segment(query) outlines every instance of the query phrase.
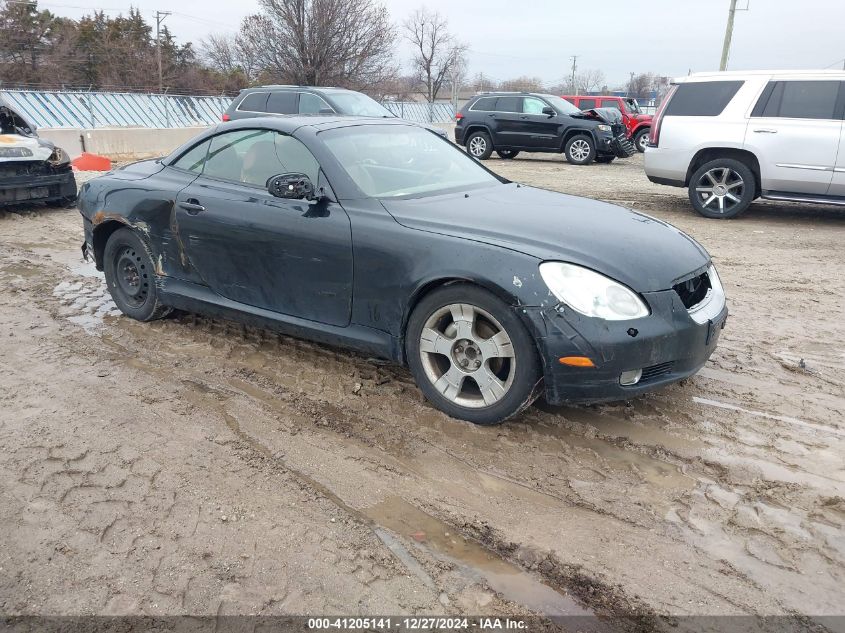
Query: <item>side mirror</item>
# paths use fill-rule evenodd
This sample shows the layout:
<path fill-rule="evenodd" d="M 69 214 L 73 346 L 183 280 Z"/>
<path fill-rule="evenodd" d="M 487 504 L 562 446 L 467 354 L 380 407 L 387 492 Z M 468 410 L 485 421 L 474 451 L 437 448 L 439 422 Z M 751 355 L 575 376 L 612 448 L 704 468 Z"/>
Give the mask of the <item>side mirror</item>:
<path fill-rule="evenodd" d="M 542 113 L 549 116 L 554 116 L 558 113 L 552 108 L 553 107 L 547 106 L 542 109 Z"/>
<path fill-rule="evenodd" d="M 269 193 L 276 197 L 285 199 L 308 200 L 313 200 L 316 198 L 314 185 L 307 175 L 300 173 L 287 173 L 271 177 L 267 182 L 267 188 Z"/>

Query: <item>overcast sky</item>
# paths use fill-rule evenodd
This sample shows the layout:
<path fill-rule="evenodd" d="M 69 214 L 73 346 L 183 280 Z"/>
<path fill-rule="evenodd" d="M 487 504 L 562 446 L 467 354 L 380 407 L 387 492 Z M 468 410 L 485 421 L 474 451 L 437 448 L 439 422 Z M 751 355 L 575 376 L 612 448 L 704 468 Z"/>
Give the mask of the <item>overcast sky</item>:
<path fill-rule="evenodd" d="M 730 0 L 425 0 L 386 0 L 386 5 L 397 24 L 423 4 L 447 17 L 454 34 L 469 46 L 469 72 L 473 76 L 480 72 L 498 81 L 523 75 L 540 77 L 547 83 L 557 83 L 570 72 L 570 56 L 577 55 L 579 69 L 602 69 L 610 86 L 624 85 L 630 72 L 650 72 L 672 76 L 717 69 Z M 845 22 L 845 0 L 739 0 L 738 7 L 750 10 L 737 12 L 729 69 L 815 68 L 842 67 L 845 49 L 842 27 Z M 234 32 L 243 17 L 258 10 L 258 0 L 135 0 L 130 3 L 139 7 L 150 23 L 156 9 L 174 11 L 166 22 L 180 41 L 199 41 L 210 32 Z M 62 16 L 77 17 L 93 9 L 82 5 L 95 4 L 90 0 L 57 0 L 38 4 Z M 129 9 L 120 0 L 104 0 L 104 7 L 110 15 Z M 410 51 L 402 43 L 397 48 L 397 63 L 407 67 Z"/>

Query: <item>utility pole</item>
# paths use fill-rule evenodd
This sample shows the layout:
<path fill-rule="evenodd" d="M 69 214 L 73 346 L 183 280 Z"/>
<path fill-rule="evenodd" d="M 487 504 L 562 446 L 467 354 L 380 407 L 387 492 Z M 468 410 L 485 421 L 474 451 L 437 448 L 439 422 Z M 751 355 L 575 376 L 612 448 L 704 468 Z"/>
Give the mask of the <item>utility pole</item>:
<path fill-rule="evenodd" d="M 734 25 L 735 15 L 736 11 L 745 11 L 749 10 L 750 1 L 744 8 L 737 9 L 737 0 L 731 0 L 722 52 L 720 66 L 720 71 L 725 71 L 727 68 L 730 49 Z"/>
<path fill-rule="evenodd" d="M 162 23 L 167 16 L 171 15 L 171 11 L 156 11 L 155 15 L 156 21 L 156 48 L 157 54 L 158 76 L 159 92 L 163 92 L 163 83 L 162 60 L 161 48 L 160 29 Z"/>
<path fill-rule="evenodd" d="M 571 79 L 571 86 L 572 90 L 577 97 L 578 95 L 578 89 L 575 82 L 576 74 L 576 69 L 577 55 L 574 55 L 569 58 L 572 60 Z"/>

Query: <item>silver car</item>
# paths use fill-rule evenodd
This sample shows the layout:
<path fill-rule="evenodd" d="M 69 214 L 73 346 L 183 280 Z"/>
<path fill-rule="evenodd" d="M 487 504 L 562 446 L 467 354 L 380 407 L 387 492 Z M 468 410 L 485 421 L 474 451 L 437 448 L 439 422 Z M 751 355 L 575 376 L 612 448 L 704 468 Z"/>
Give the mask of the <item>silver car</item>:
<path fill-rule="evenodd" d="M 656 183 L 688 188 L 690 201 L 697 212 L 709 218 L 732 218 L 738 216 L 758 197 L 772 199 L 845 205 L 845 133 L 842 128 L 845 115 L 845 71 L 757 71 L 695 74 L 674 81 L 656 116 L 645 154 L 645 170 L 649 180 Z"/>

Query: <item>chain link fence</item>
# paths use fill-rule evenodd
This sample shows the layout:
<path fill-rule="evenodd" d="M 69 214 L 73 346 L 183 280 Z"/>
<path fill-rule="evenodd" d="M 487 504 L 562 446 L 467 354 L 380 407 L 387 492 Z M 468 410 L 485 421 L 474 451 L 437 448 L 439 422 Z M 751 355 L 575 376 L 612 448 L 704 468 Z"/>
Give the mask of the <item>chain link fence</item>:
<path fill-rule="evenodd" d="M 11 90 L 0 90 L 0 97 L 38 128 L 57 128 L 90 129 L 120 127 L 175 128 L 213 125 L 220 122 L 221 117 L 234 98 L 225 96 L 199 96 L 106 92 Z M 454 121 L 455 110 L 451 103 L 386 102 L 382 104 L 392 113 L 401 118 L 419 123 L 444 123 Z"/>

